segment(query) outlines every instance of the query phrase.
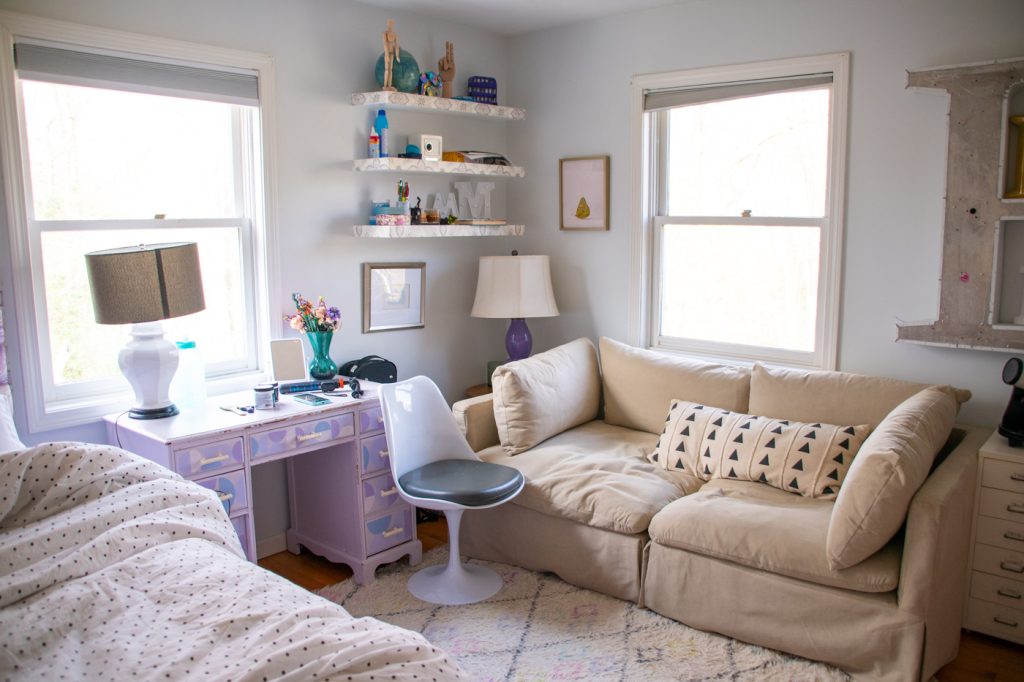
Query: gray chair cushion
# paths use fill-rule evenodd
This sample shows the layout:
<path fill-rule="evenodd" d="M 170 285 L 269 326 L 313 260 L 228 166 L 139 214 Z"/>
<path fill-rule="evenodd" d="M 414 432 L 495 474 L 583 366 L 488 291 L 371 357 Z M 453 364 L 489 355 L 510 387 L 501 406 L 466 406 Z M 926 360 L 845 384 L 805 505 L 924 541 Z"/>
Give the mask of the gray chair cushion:
<path fill-rule="evenodd" d="M 452 459 L 436 461 L 408 472 L 399 478 L 399 485 L 410 496 L 442 500 L 470 507 L 485 506 L 501 502 L 509 498 L 518 490 L 524 479 L 519 471 L 511 467 L 475 460 Z"/>

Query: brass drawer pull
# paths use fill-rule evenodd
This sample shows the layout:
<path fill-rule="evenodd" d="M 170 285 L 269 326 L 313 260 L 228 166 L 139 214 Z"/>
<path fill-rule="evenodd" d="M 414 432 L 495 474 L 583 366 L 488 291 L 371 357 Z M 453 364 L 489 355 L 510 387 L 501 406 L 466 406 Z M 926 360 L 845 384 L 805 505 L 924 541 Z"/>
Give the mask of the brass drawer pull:
<path fill-rule="evenodd" d="M 299 443 L 315 439 L 320 439 L 325 432 L 315 432 L 310 434 L 296 436 Z"/>
<path fill-rule="evenodd" d="M 383 415 L 378 415 L 377 418 L 377 423 L 383 425 L 384 421 Z M 1021 480 L 1024 480 L 1023 476 Z"/>
<path fill-rule="evenodd" d="M 1010 475 L 1011 480 L 1020 482 L 1024 482 L 1024 473 L 1014 473 Z"/>
<path fill-rule="evenodd" d="M 378 453 L 379 457 L 384 458 L 388 458 L 389 456 L 389 451 L 386 449 L 382 450 L 381 449 Z"/>
<path fill-rule="evenodd" d="M 1007 511 L 1013 513 L 1024 514 L 1024 504 L 1016 503 L 1012 503 L 1007 505 Z"/>
<path fill-rule="evenodd" d="M 1022 599 L 1022 594 L 1014 590 L 1006 588 L 999 588 L 996 593 L 1000 596 L 1018 600 Z"/>
<path fill-rule="evenodd" d="M 398 527 L 391 529 L 382 533 L 382 537 L 389 538 L 400 533 L 404 530 L 402 527 Z"/>
<path fill-rule="evenodd" d="M 397 486 L 394 486 L 390 489 L 379 492 L 379 497 L 386 497 L 391 496 L 397 494 Z"/>
<path fill-rule="evenodd" d="M 1005 619 L 998 616 L 994 616 L 993 621 L 999 624 L 1007 626 L 1016 628 L 1018 626 L 1018 622 L 1014 620 Z"/>
<path fill-rule="evenodd" d="M 1013 531 L 1008 531 L 1003 534 L 1003 538 L 1021 542 L 1024 542 L 1024 533 L 1017 532 Z"/>
<path fill-rule="evenodd" d="M 232 500 L 234 496 L 234 494 L 226 492 L 216 491 L 221 502 Z"/>
<path fill-rule="evenodd" d="M 1005 561 L 1000 561 L 1000 569 L 1018 573 L 1024 573 L 1024 564 L 1019 563 L 1015 562 Z"/>
<path fill-rule="evenodd" d="M 205 466 L 207 465 L 225 461 L 231 458 L 229 455 L 224 453 L 220 453 L 215 456 L 207 458 L 204 458 L 199 461 L 200 466 Z"/>

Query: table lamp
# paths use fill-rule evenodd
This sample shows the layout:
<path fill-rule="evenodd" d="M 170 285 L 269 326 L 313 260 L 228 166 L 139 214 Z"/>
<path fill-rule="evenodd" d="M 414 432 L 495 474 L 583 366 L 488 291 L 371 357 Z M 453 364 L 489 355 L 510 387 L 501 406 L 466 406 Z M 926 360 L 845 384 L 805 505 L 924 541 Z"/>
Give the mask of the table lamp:
<path fill-rule="evenodd" d="M 137 419 L 156 419 L 176 415 L 179 409 L 168 398 L 168 389 L 178 365 L 178 349 L 165 338 L 162 320 L 191 314 L 205 309 L 197 243 L 185 243 L 168 243 L 123 247 L 88 253 L 85 256 L 96 322 L 100 324 L 132 324 L 129 341 L 119 354 L 117 363 L 135 392 L 135 402 L 128 415 Z"/>
<path fill-rule="evenodd" d="M 510 318 L 511 322 L 506 337 L 506 347 L 509 361 L 529 357 L 532 347 L 532 337 L 525 321 L 529 317 L 547 317 L 559 315 L 551 284 L 548 255 L 532 255 L 520 256 L 514 250 L 512 256 L 485 256 L 480 258 L 477 288 L 471 316 L 483 318 Z"/>

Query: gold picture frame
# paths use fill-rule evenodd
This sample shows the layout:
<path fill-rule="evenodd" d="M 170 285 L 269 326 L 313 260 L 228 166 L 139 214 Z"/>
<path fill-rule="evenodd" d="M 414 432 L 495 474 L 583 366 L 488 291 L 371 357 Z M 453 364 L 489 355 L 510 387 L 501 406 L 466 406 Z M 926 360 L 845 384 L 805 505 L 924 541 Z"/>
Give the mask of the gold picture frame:
<path fill-rule="evenodd" d="M 598 156 L 574 157 L 559 159 L 559 197 L 560 229 L 570 231 L 580 230 L 589 231 L 606 231 L 610 229 L 610 156 Z"/>
<path fill-rule="evenodd" d="M 363 314 L 362 329 L 364 333 L 425 327 L 426 263 L 362 263 Z"/>

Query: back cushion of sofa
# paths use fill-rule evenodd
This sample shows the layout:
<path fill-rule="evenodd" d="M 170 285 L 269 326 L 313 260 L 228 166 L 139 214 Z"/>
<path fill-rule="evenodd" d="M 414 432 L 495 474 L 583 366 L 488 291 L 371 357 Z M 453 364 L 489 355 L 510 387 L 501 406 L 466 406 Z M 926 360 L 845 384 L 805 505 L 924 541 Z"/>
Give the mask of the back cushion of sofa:
<path fill-rule="evenodd" d="M 768 417 L 797 420 L 807 422 L 826 422 L 836 424 L 867 424 L 875 429 L 895 407 L 929 385 L 881 377 L 830 371 L 807 371 L 769 367 L 755 362 L 752 371 L 748 412 Z M 949 388 L 959 404 L 970 398 L 970 391 Z"/>
<path fill-rule="evenodd" d="M 494 414 L 500 442 L 506 452 L 511 455 L 520 453 L 547 439 L 573 427 L 596 419 L 599 409 L 601 388 L 596 349 L 589 339 L 581 338 L 523 360 L 508 363 L 497 368 L 492 376 Z"/>
<path fill-rule="evenodd" d="M 750 383 L 750 371 L 744 368 L 686 359 L 634 347 L 603 337 L 599 340 L 604 397 L 605 421 L 610 424 L 658 434 L 663 430 L 666 408 L 674 398 L 741 412 L 747 411 Z"/>
<path fill-rule="evenodd" d="M 829 563 L 835 570 L 855 565 L 877 552 L 894 536 L 904 522 L 912 497 L 927 477 L 936 454 L 946 441 L 953 427 L 958 407 L 954 391 L 948 387 L 929 387 L 906 399 L 890 413 L 865 441 L 850 468 L 831 515 L 827 538 L 827 555 Z"/>

